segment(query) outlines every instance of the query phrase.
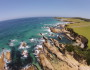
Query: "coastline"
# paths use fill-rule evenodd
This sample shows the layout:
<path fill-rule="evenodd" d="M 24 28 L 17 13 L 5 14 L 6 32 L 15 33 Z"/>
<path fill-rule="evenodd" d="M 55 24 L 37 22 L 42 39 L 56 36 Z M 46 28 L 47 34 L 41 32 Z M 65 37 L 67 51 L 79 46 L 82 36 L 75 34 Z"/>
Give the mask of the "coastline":
<path fill-rule="evenodd" d="M 87 48 L 86 44 L 89 42 L 86 42 L 87 40 L 86 38 L 74 32 L 73 29 L 67 27 L 67 24 L 59 24 L 59 25 L 52 27 L 50 27 L 50 31 L 56 34 L 56 33 L 60 33 L 64 35 L 67 39 L 74 41 L 74 44 L 64 44 L 57 40 L 53 38 L 49 38 L 42 35 L 44 40 L 44 42 L 40 45 L 38 45 L 37 49 L 35 49 L 38 62 L 39 62 L 42 69 L 47 70 L 51 69 L 52 70 L 58 70 L 56 69 L 63 70 L 68 70 L 66 69 L 73 70 L 71 69 L 76 70 L 83 70 L 87 69 L 86 70 L 90 69 L 89 65 L 87 63 L 86 59 L 84 58 L 83 57 L 79 52 L 79 55 L 76 51 L 77 51 L 79 47 L 80 51 L 82 51 L 82 48 L 84 51 L 86 46 Z M 2 65 L 1 68 L 5 68 L 4 65 L 5 67 L 4 57 L 8 58 L 7 59 L 7 60 L 11 60 L 10 57 L 11 59 L 10 54 L 11 56 L 10 52 L 8 53 L 9 52 L 5 52 L 10 55 L 4 56 L 2 53 L 1 58 L 2 61 L 0 63 L 2 63 L 3 67 Z M 23 69 L 30 70 L 38 70 L 36 66 L 34 65 L 29 65 L 31 66 L 27 66 L 20 70 L 25 70 Z M 21 48 L 23 48 L 27 47 L 27 44 L 26 43 L 22 43 L 21 46 Z M 61 36 L 57 34 L 57 38 L 61 40 L 62 38 Z M 84 44 L 85 45 L 81 45 L 83 44 L 82 39 L 83 37 L 85 41 L 85 38 L 86 40 Z M 22 54 L 26 57 L 27 53 L 26 51 Z M 75 51 L 73 51 L 73 50 L 77 50 Z"/>
<path fill-rule="evenodd" d="M 89 70 L 90 69 L 90 66 L 88 66 L 88 63 L 87 60 L 82 56 L 82 53 L 77 53 L 81 51 L 83 52 L 82 50 L 87 51 L 87 50 L 84 49 L 87 47 L 88 40 L 84 36 L 79 35 L 73 31 L 71 28 L 66 28 L 67 25 L 57 25 L 60 26 L 63 29 L 52 27 L 50 28 L 51 32 L 54 32 L 54 33 L 65 33 L 66 35 L 70 40 L 74 41 L 76 44 L 75 44 L 74 45 L 72 44 L 72 45 L 63 44 L 58 41 L 52 38 L 48 39 L 48 38 L 45 38 L 45 42 L 43 43 L 43 50 L 42 49 L 38 56 L 40 60 L 39 61 L 44 69 L 47 70 L 47 69 L 55 70 L 55 69 L 58 69 L 55 67 L 56 66 L 54 63 L 51 62 L 57 59 L 57 58 L 60 59 L 58 61 L 62 63 L 61 65 L 62 67 L 60 68 L 58 67 L 59 70 L 64 69 L 64 70 L 67 70 L 67 69 L 65 69 L 63 67 L 62 65 L 65 65 L 64 67 L 68 68 L 69 70 L 72 70 L 73 69 L 73 70 Z M 63 64 L 62 62 L 66 62 Z M 65 63 L 68 63 L 65 65 Z M 57 65 L 57 66 L 60 66 L 60 65 Z M 70 60 L 72 60 L 71 62 Z M 68 67 L 69 65 L 70 67 Z M 46 62 L 43 62 L 46 61 Z M 67 33 L 69 33 L 67 34 Z M 72 34 L 74 34 L 72 35 Z M 81 50 L 79 51 L 79 50 Z M 63 61 L 61 62 L 61 61 Z M 73 65 L 75 65 L 73 66 Z M 51 43 L 50 43 L 51 42 Z M 57 49 L 58 48 L 58 49 Z M 74 51 L 75 50 L 75 51 Z M 78 52 L 77 52 L 78 51 Z M 54 55 L 55 55 L 55 56 Z M 63 56 L 64 55 L 64 56 Z M 54 57 L 53 56 L 54 56 Z M 43 58 L 43 59 L 42 59 Z M 55 59 L 54 58 L 55 58 Z M 60 60 L 60 61 L 59 61 Z M 54 65 L 54 66 L 53 65 Z"/>
<path fill-rule="evenodd" d="M 77 17 L 68 17 L 70 18 L 62 17 L 57 17 L 55 18 L 61 20 L 62 18 L 62 21 L 67 22 L 68 22 L 70 23 L 65 25 L 67 25 L 67 29 L 68 28 L 74 29 L 72 30 L 77 33 L 79 35 L 83 36 L 88 39 L 88 45 L 87 43 L 88 47 L 87 49 L 89 49 L 90 45 L 89 41 L 90 41 L 89 31 L 90 29 L 90 19 L 83 18 Z"/>

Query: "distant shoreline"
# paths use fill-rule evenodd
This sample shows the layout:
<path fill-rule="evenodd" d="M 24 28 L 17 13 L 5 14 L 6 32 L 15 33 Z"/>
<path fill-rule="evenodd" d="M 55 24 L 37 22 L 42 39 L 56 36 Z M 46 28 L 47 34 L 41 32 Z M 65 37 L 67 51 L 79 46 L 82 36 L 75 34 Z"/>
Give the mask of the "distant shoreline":
<path fill-rule="evenodd" d="M 39 54 L 38 57 L 40 60 L 41 61 L 39 61 L 41 65 L 43 68 L 43 69 L 47 70 L 45 69 L 51 69 L 53 70 L 62 68 L 62 69 L 67 70 L 66 68 L 68 64 L 70 67 L 71 68 L 73 68 L 70 70 L 74 69 L 73 70 L 75 69 L 76 70 L 80 69 L 78 70 L 82 70 L 82 68 L 85 68 L 86 70 L 90 69 L 90 67 L 88 65 L 88 57 L 90 56 L 86 56 L 89 54 L 85 54 L 86 52 L 89 53 L 85 48 L 87 45 L 88 41 L 84 36 L 80 35 L 75 32 L 74 32 L 72 28 L 67 27 L 68 24 L 64 25 L 62 24 L 55 27 L 52 27 L 50 28 L 51 32 L 56 33 L 64 33 L 67 37 L 68 38 L 72 40 L 73 42 L 74 40 L 74 44 L 63 44 L 61 43 L 57 40 L 53 38 L 48 38 L 44 37 L 45 41 L 43 44 L 43 49 L 39 48 L 41 49 Z M 59 60 L 57 60 L 57 58 L 61 60 L 60 62 L 62 66 L 63 65 L 65 66 L 64 67 L 64 69 L 63 66 L 59 68 Z M 57 63 L 58 65 L 53 64 L 56 63 L 51 61 L 57 61 Z M 63 63 L 63 61 L 66 62 L 67 64 L 64 63 L 64 64 Z M 56 27 L 60 27 L 63 29 L 58 28 Z M 68 57 L 70 60 L 70 61 L 68 60 L 67 62 Z M 71 23 L 70 21 L 70 24 L 73 24 L 73 22 Z M 52 55 L 54 54 L 55 56 L 53 57 Z M 71 57 L 72 55 L 72 58 L 69 58 L 69 56 Z M 82 61 L 85 60 L 85 62 Z M 55 67 L 58 66 L 58 68 Z M 60 36 L 59 38 L 61 39 Z M 63 58 L 65 57 L 66 59 Z M 68 20 L 67 22 L 69 22 Z M 56 59 L 53 59 L 54 58 Z M 44 62 L 45 61 L 47 62 Z"/>
<path fill-rule="evenodd" d="M 72 27 L 82 27 L 83 26 L 84 27 L 90 26 L 89 22 L 90 22 L 90 19 L 86 19 L 86 18 L 80 18 L 80 17 L 68 17 L 66 18 L 66 17 L 55 17 L 56 19 L 59 19 L 62 20 L 63 22 L 68 22 L 68 24 L 65 25 L 69 28 L 73 29 L 77 33 L 78 32 L 79 35 L 81 35 L 87 38 L 87 39 L 90 39 L 87 36 L 83 35 L 84 32 L 81 34 Z M 83 23 L 85 25 L 78 25 L 78 24 L 80 24 L 80 21 L 79 20 L 81 20 L 81 21 L 86 21 Z M 88 23 L 88 25 L 85 24 L 84 23 L 87 22 Z M 88 47 L 90 46 L 89 44 Z M 77 24 L 77 25 L 74 25 Z M 76 19 L 74 20 L 74 19 Z M 81 24 L 82 24 L 82 23 Z M 79 29 L 80 30 L 80 29 Z M 89 40 L 88 40 L 89 41 Z M 88 42 L 89 43 L 89 42 Z"/>
<path fill-rule="evenodd" d="M 77 23 L 77 24 L 81 22 L 74 20 L 76 21 L 68 20 L 66 19 L 68 18 L 61 18 L 64 20 L 60 20 L 62 19 L 60 18 L 59 17 L 60 21 L 66 22 L 69 24 L 60 24 L 54 27 L 50 27 L 50 31 L 54 33 L 62 33 L 66 35 L 64 36 L 68 38 L 67 39 L 74 41 L 74 44 L 64 44 L 53 38 L 48 38 L 44 36 L 43 35 L 44 34 L 40 34 L 44 37 L 43 38 L 45 41 L 41 44 L 43 45 L 37 45 L 37 50 L 39 51 L 36 51 L 38 60 L 41 66 L 41 68 L 45 69 L 46 70 L 49 68 L 53 70 L 54 70 L 55 68 L 56 70 L 58 65 L 55 63 L 60 63 L 58 64 L 61 65 L 61 68 L 65 69 L 64 68 L 66 69 L 64 70 L 67 70 L 67 68 L 64 67 L 67 67 L 70 69 L 73 68 L 73 70 L 76 65 L 76 69 L 74 70 L 77 70 L 77 68 L 81 68 L 80 70 L 82 70 L 82 66 L 83 68 L 84 66 L 87 70 L 87 66 L 90 70 L 90 67 L 86 64 L 86 60 L 85 62 L 82 62 L 84 59 L 87 60 L 86 58 L 88 58 L 87 55 L 89 55 L 84 53 L 84 54 L 81 53 L 83 49 L 83 52 L 87 52 L 87 49 L 84 47 L 87 47 L 88 40 L 84 36 L 80 35 L 75 32 L 74 32 L 73 28 L 70 28 L 69 25 L 73 25 L 73 24 Z M 0 62 L 1 60 L 2 64 L 1 68 L 4 68 L 4 57 L 6 57 L 9 62 L 11 59 L 10 55 L 12 54 L 10 52 L 6 52 L 9 55 L 5 56 L 5 53 L 2 53 L 2 54 L 0 58 Z M 27 67 L 28 66 L 24 67 L 27 69 L 27 68 L 39 70 L 37 68 L 34 64 Z M 20 45 L 22 46 L 20 47 L 23 47 L 23 48 L 28 45 L 25 43 L 24 43 Z M 57 34 L 57 38 L 60 40 L 62 40 L 62 37 Z M 23 53 L 23 55 L 27 55 L 27 51 L 23 51 L 22 55 Z M 88 22 L 90 21 L 86 20 L 84 20 Z M 54 18 L 57 19 L 59 22 L 58 18 Z M 23 68 L 20 70 L 24 70 Z M 71 56 L 70 57 L 70 58 L 67 57 Z M 73 63 L 74 61 L 75 63 L 75 64 Z M 75 19 L 77 18 L 72 18 Z M 23 46 L 22 45 L 24 45 L 24 47 Z M 59 65 L 59 69 L 60 67 Z M 53 62 L 54 61 L 56 62 Z M 84 65 L 85 63 L 85 66 Z"/>

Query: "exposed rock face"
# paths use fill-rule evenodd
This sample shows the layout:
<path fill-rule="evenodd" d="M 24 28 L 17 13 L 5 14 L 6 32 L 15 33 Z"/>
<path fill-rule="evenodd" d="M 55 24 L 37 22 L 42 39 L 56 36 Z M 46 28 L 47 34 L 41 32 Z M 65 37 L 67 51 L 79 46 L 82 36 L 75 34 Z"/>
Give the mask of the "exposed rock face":
<path fill-rule="evenodd" d="M 84 46 L 84 48 L 85 48 L 89 47 L 87 46 L 88 42 L 88 39 L 83 36 L 80 35 L 80 37 L 81 41 Z"/>
<path fill-rule="evenodd" d="M 58 33 L 63 32 L 59 29 L 53 28 L 52 27 L 50 28 L 51 32 Z"/>
<path fill-rule="evenodd" d="M 11 61 L 11 53 L 9 52 L 6 53 L 6 58 L 8 62 Z"/>
<path fill-rule="evenodd" d="M 61 41 L 62 38 L 59 36 L 58 37 Z"/>
<path fill-rule="evenodd" d="M 0 70 L 7 70 L 9 68 L 6 66 L 8 61 L 9 63 L 11 59 L 11 53 L 9 51 L 7 52 L 4 53 L 4 51 L 0 57 Z"/>
<path fill-rule="evenodd" d="M 64 54 L 59 50 L 62 50 L 63 47 L 63 50 L 66 46 L 65 45 L 61 46 L 63 44 L 60 44 L 57 40 L 50 38 L 50 41 L 46 40 L 45 41 L 43 44 L 43 48 L 44 48 L 42 52 L 39 53 L 39 59 L 40 63 L 42 66 L 44 70 L 90 70 L 90 68 L 87 64 L 83 63 L 80 63 L 76 60 L 75 59 L 69 52 L 65 52 L 65 54 Z M 59 48 L 60 47 L 62 48 Z M 53 56 L 54 55 L 56 56 Z"/>
<path fill-rule="evenodd" d="M 74 29 L 69 28 L 65 28 L 68 26 L 62 25 L 63 26 L 59 25 L 60 28 L 52 27 L 50 28 L 51 32 L 56 33 L 63 33 L 65 36 L 66 37 L 70 40 L 75 40 L 79 47 L 80 46 L 82 48 L 87 48 L 88 40 L 89 39 L 87 39 L 83 36 L 79 35 L 72 30 Z"/>
<path fill-rule="evenodd" d="M 29 48 L 29 47 L 26 42 L 21 42 L 20 47 L 19 45 L 19 49 Z"/>
<path fill-rule="evenodd" d="M 3 53 L 0 58 L 0 70 L 4 70 L 5 63 L 4 58 L 4 53 Z"/>
<path fill-rule="evenodd" d="M 69 65 L 72 67 L 76 66 L 77 69 L 79 64 L 78 62 L 74 60 L 74 64 L 72 60 L 71 62 L 71 59 L 63 55 L 55 46 L 51 46 L 49 42 L 44 42 L 44 46 L 48 48 L 51 52 L 57 56 L 57 58 L 58 58 L 63 61 L 64 61 Z"/>
<path fill-rule="evenodd" d="M 87 38 L 81 35 L 79 35 L 73 31 L 74 30 L 70 28 L 66 28 L 68 29 L 66 30 L 70 32 L 69 37 L 70 38 L 73 40 L 76 40 L 76 43 L 80 44 L 77 46 L 80 46 L 82 48 L 87 48 L 88 40 Z"/>
<path fill-rule="evenodd" d="M 69 33 L 65 35 L 69 38 L 69 39 L 74 40 L 74 36 L 73 38 Z"/>
<path fill-rule="evenodd" d="M 56 33 L 71 33 L 69 31 L 65 30 L 65 28 L 60 29 L 62 28 L 56 28 L 52 27 L 50 28 L 51 32 Z"/>
<path fill-rule="evenodd" d="M 43 69 L 47 70 L 45 69 L 51 70 L 55 70 L 49 61 L 43 53 L 40 53 L 39 56 L 41 65 L 43 66 Z"/>

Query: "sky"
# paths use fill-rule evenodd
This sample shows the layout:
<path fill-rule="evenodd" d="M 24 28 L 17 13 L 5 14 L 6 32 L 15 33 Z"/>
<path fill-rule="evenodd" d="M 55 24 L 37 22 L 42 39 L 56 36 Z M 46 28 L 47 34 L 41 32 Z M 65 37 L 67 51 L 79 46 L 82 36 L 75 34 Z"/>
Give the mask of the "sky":
<path fill-rule="evenodd" d="M 79 17 L 90 18 L 90 13 L 89 15 L 90 11 L 90 0 L 0 0 L 0 21 L 12 19 L 22 18 L 29 17 Z"/>

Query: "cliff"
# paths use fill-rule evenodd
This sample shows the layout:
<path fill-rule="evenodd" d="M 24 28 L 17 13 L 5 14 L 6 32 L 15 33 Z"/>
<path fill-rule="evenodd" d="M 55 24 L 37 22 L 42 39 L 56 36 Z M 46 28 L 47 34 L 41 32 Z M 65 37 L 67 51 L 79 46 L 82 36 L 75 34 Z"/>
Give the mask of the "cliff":
<path fill-rule="evenodd" d="M 61 47 L 59 41 L 57 47 L 54 43 L 53 45 L 49 42 L 53 42 L 51 41 L 45 40 L 45 42 L 43 44 L 43 49 L 44 47 L 43 52 L 40 52 L 39 55 L 39 60 L 41 65 L 44 70 L 89 70 L 90 68 L 85 62 L 83 63 L 78 62 L 73 56 L 72 54 L 71 56 L 71 53 L 66 51 L 66 49 L 64 54 L 63 52 L 65 48 L 66 47 L 68 47 L 64 45 L 64 47 Z M 55 43 L 55 38 L 54 41 Z"/>
<path fill-rule="evenodd" d="M 44 70 L 90 70 L 90 66 L 87 64 L 86 59 L 83 58 L 80 54 L 81 53 L 78 53 L 79 49 L 77 48 L 83 48 L 87 47 L 88 40 L 83 36 L 79 35 L 72 30 L 74 29 L 68 28 L 66 27 L 68 26 L 64 26 L 62 29 L 60 25 L 60 28 L 54 27 L 52 27 L 50 28 L 51 32 L 57 33 L 61 33 L 70 40 L 74 41 L 74 44 L 71 44 L 71 49 L 69 46 L 69 49 L 67 44 L 63 44 L 56 40 L 57 39 L 49 38 L 49 39 L 45 37 L 44 36 L 45 42 L 43 44 L 43 50 L 41 50 L 41 53 L 40 51 L 38 57 L 39 61 L 39 62 Z M 83 52 L 82 49 L 80 52 Z M 68 51 L 68 49 L 70 50 L 72 51 Z"/>
<path fill-rule="evenodd" d="M 76 46 L 80 46 L 82 48 L 87 48 L 88 46 L 87 47 L 88 41 L 89 40 L 85 37 L 81 35 L 79 35 L 75 32 L 74 31 L 72 28 L 68 28 L 67 25 L 65 27 L 64 25 L 62 29 L 53 27 L 50 28 L 51 32 L 56 33 L 63 33 L 64 36 L 68 38 L 67 39 L 75 41 L 75 43 L 78 45 Z M 61 26 L 60 25 L 60 27 L 61 27 Z M 75 44 L 74 43 L 74 45 L 75 45 Z"/>

